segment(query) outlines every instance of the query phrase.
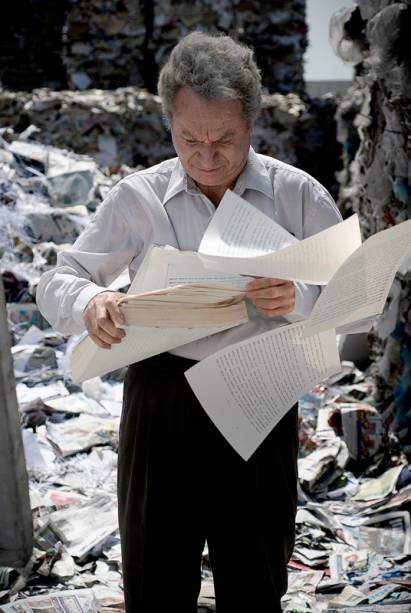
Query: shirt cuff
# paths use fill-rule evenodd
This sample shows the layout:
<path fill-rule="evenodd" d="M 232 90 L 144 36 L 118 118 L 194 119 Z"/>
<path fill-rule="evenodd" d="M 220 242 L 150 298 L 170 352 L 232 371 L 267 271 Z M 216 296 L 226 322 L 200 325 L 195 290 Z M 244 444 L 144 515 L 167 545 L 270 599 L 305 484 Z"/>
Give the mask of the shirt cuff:
<path fill-rule="evenodd" d="M 310 285 L 296 281 L 294 282 L 295 292 L 295 305 L 293 310 L 284 317 L 291 322 L 296 322 L 308 318 L 320 293 L 320 288 L 316 285 Z"/>
<path fill-rule="evenodd" d="M 93 298 L 98 294 L 103 292 L 112 291 L 104 287 L 99 286 L 93 283 L 91 283 L 81 290 L 81 291 L 78 295 L 73 305 L 72 314 L 72 318 L 76 325 L 85 330 L 86 328 L 83 317 L 83 313 L 85 308 L 92 298 Z"/>

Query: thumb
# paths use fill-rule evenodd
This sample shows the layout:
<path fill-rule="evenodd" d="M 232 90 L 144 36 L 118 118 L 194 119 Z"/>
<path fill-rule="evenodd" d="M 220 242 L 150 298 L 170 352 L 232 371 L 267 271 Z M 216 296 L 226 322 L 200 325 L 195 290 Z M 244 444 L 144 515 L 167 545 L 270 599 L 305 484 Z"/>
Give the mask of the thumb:
<path fill-rule="evenodd" d="M 114 324 L 118 327 L 124 327 L 126 324 L 125 316 L 121 308 L 118 303 L 113 301 L 107 305 L 107 309 Z"/>

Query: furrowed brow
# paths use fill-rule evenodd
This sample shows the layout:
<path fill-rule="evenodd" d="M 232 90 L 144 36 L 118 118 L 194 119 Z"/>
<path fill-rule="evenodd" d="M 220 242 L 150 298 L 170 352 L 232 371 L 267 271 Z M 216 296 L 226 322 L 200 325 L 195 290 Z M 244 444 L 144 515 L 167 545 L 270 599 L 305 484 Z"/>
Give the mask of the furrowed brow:
<path fill-rule="evenodd" d="M 193 140 L 196 140 L 192 133 L 186 130 L 182 130 L 181 134 L 182 134 L 183 137 Z"/>
<path fill-rule="evenodd" d="M 232 138 L 233 137 L 236 135 L 236 132 L 232 130 L 229 130 L 221 136 L 218 140 L 219 141 L 221 141 Z"/>

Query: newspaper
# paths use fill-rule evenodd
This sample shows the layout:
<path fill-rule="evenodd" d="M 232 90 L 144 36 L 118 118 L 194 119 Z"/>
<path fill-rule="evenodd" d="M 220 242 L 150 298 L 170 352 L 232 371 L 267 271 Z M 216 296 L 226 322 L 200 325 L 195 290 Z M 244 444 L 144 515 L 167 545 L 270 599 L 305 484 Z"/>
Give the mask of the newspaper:
<path fill-rule="evenodd" d="M 389 605 L 382 604 L 380 605 L 376 604 L 368 605 L 360 605 L 360 607 L 354 607 L 350 604 L 342 606 L 347 608 L 338 607 L 338 613 L 410 613 L 410 603 L 400 604 L 392 604 L 391 601 Z M 325 609 L 333 613 L 334 613 L 334 609 Z"/>
<path fill-rule="evenodd" d="M 357 493 L 352 498 L 352 500 L 366 501 L 386 498 L 389 495 L 394 491 L 399 476 L 405 465 L 400 465 L 389 469 L 380 476 L 376 478 L 367 480 L 362 483 Z"/>
<path fill-rule="evenodd" d="M 51 594 L 18 600 L 10 604 L 0 606 L 1 613 L 98 613 L 97 603 L 93 591 L 88 589 L 80 589 L 78 590 L 56 592 Z"/>
<path fill-rule="evenodd" d="M 386 501 L 384 501 L 381 505 L 381 501 L 374 503 L 369 509 L 363 510 L 363 514 L 367 514 L 378 513 L 400 507 L 404 504 L 411 502 L 411 484 L 402 489 L 397 493 L 393 495 Z"/>
<path fill-rule="evenodd" d="M 388 557 L 393 557 L 411 554 L 411 525 L 409 512 L 405 511 L 394 511 L 370 516 L 359 526 L 359 532 L 361 540 L 368 549 Z"/>
<path fill-rule="evenodd" d="M 382 443 L 384 434 L 384 429 L 381 414 L 372 406 L 360 403 L 351 404 L 341 403 L 340 407 L 344 440 L 346 443 L 351 457 L 356 460 L 371 457 L 378 451 Z"/>
<path fill-rule="evenodd" d="M 342 445 L 340 439 L 336 439 L 331 441 L 326 445 L 315 450 L 313 452 L 298 460 L 298 469 L 300 482 L 310 489 L 331 466 L 335 463 L 337 457 L 342 450 Z"/>
<path fill-rule="evenodd" d="M 117 440 L 119 427 L 118 418 L 113 418 L 110 416 L 102 416 L 86 414 L 80 414 L 79 416 L 61 423 L 56 423 L 48 422 L 46 426 L 47 432 L 47 439 L 54 447 L 57 455 L 64 457 L 72 455 L 89 449 L 97 445 L 106 444 L 113 440 Z"/>
<path fill-rule="evenodd" d="M 95 497 L 92 501 L 88 501 L 80 506 L 70 507 L 56 511 L 50 514 L 50 525 L 54 531 L 65 544 L 68 552 L 74 557 L 81 559 L 87 555 L 94 547 L 101 546 L 108 538 L 112 534 L 116 532 L 118 528 L 117 507 L 116 502 L 111 496 L 100 495 Z"/>
<path fill-rule="evenodd" d="M 345 577 L 346 573 L 355 570 L 365 570 L 368 560 L 368 551 L 364 549 L 353 549 L 342 545 L 339 549 L 330 555 L 329 559 L 330 575 L 332 579 L 337 581 Z"/>
<path fill-rule="evenodd" d="M 335 597 L 329 602 L 329 606 L 348 607 L 353 607 L 361 604 L 367 602 L 368 598 L 364 593 L 348 584 L 339 595 Z"/>

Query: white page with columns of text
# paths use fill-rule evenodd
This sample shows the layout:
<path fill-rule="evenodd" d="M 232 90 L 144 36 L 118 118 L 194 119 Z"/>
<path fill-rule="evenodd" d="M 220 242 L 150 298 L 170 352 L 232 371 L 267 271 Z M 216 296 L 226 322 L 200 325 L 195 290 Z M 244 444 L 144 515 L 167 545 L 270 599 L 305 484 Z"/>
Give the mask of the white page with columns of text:
<path fill-rule="evenodd" d="M 70 364 L 74 382 L 81 382 L 92 377 L 99 376 L 133 363 L 233 327 L 233 323 L 228 325 L 197 328 L 161 328 L 138 326 L 126 326 L 126 335 L 119 344 L 114 344 L 109 350 L 100 348 L 86 335 L 73 350 L 70 357 Z M 213 270 L 208 271 L 196 253 L 179 251 L 171 247 L 153 247 L 147 254 L 127 293 L 131 294 L 158 289 L 182 283 L 201 282 L 222 283 L 235 287 L 243 288 L 248 279 L 229 273 L 219 273 Z M 245 317 L 241 323 L 245 323 L 249 318 Z"/>
<path fill-rule="evenodd" d="M 230 346 L 206 358 L 188 370 L 185 374 L 190 385 L 204 409 L 220 431 L 243 459 L 248 460 L 261 443 L 285 414 L 301 396 L 322 380 L 341 369 L 335 332 L 331 330 L 309 338 L 303 338 L 303 322 L 281 327 Z"/>
<path fill-rule="evenodd" d="M 227 191 L 217 209 L 200 243 L 199 251 L 203 256 L 205 264 L 218 270 L 253 276 L 274 277 L 321 285 L 328 282 L 341 264 L 361 245 L 361 236 L 358 218 L 356 214 L 346 220 L 305 239 L 299 241 L 274 221 L 231 191 Z"/>
<path fill-rule="evenodd" d="M 281 226 L 235 193 L 227 189 L 204 234 L 199 247 L 199 253 L 211 255 L 232 257 L 236 258 L 260 256 L 273 252 L 290 245 L 299 242 L 296 238 Z"/>
<path fill-rule="evenodd" d="M 388 294 L 396 273 L 400 265 L 411 246 L 411 219 L 371 236 L 365 241 L 362 246 L 353 253 L 339 269 L 320 295 L 306 323 L 304 334 L 308 335 L 317 333 L 330 328 L 340 328 L 356 321 L 382 313 Z"/>
<path fill-rule="evenodd" d="M 202 283 L 208 283 L 213 284 L 218 283 L 238 289 L 244 289 L 247 283 L 251 279 L 235 273 L 218 271 L 213 268 L 208 268 L 202 258 L 197 252 L 185 251 L 181 251 L 169 246 L 164 247 L 153 247 L 150 260 L 150 269 L 149 274 L 145 273 L 143 278 L 139 276 L 138 285 L 134 283 L 131 288 L 133 293 L 137 293 L 170 287 L 181 284 Z"/>

